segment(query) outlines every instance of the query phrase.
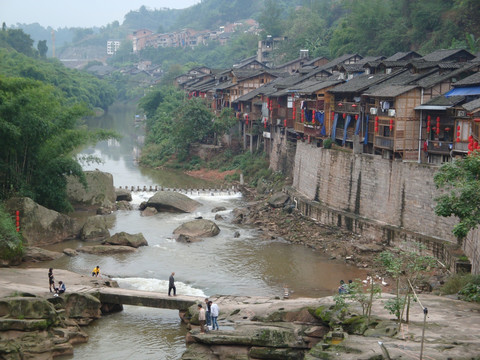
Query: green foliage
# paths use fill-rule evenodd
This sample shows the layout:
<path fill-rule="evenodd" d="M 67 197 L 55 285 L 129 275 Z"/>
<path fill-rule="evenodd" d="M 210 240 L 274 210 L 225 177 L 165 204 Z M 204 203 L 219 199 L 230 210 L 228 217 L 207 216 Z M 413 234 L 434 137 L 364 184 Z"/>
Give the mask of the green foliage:
<path fill-rule="evenodd" d="M 18 52 L 30 57 L 36 56 L 36 50 L 32 47 L 34 42 L 29 35 L 25 34 L 22 29 L 6 29 L 0 32 L 0 47 L 4 47 L 13 49 Z"/>
<path fill-rule="evenodd" d="M 480 304 L 480 281 L 477 281 L 477 283 L 473 283 L 471 282 L 467 284 L 460 290 L 459 295 L 460 299 L 465 301 L 474 302 L 479 302 Z"/>
<path fill-rule="evenodd" d="M 46 40 L 43 40 L 38 42 L 37 47 L 39 54 L 40 57 L 45 59 L 48 50 L 48 46 L 46 44 Z"/>
<path fill-rule="evenodd" d="M 469 283 L 473 283 L 479 285 L 480 285 L 480 276 L 476 275 L 461 273 L 457 273 L 449 276 L 441 288 L 440 293 L 444 295 L 456 294 Z"/>
<path fill-rule="evenodd" d="M 74 151 L 82 145 L 114 135 L 107 132 L 89 133 L 86 129 L 77 127 L 77 121 L 90 112 L 84 105 L 69 105 L 67 99 L 53 87 L 37 81 L 19 78 L 6 78 L 0 75 L 0 138 L 3 145 L 0 149 L 0 198 L 5 199 L 13 195 L 27 196 L 47 207 L 60 211 L 67 211 L 71 209 L 66 196 L 66 176 L 71 175 L 83 176 L 81 167 L 72 157 Z"/>
<path fill-rule="evenodd" d="M 389 313 L 393 315 L 398 319 L 400 319 L 401 313 L 403 308 L 405 304 L 405 298 L 396 297 L 387 300 L 384 307 Z"/>
<path fill-rule="evenodd" d="M 54 87 L 54 92 L 60 92 L 72 103 L 79 102 L 83 102 L 92 108 L 97 107 L 105 109 L 112 104 L 115 98 L 115 89 L 103 81 L 98 79 L 92 75 L 72 69 L 65 68 L 58 60 L 40 61 L 30 58 L 16 52 L 10 52 L 0 48 L 0 75 L 11 77 L 22 77 L 41 81 Z"/>
<path fill-rule="evenodd" d="M 0 259 L 5 260 L 13 260 L 17 259 L 21 257 L 23 252 L 22 239 L 20 233 L 17 232 L 14 220 L 5 210 L 3 204 L 0 203 Z"/>
<path fill-rule="evenodd" d="M 444 193 L 436 198 L 437 204 L 435 208 L 435 213 L 440 216 L 446 217 L 455 216 L 460 220 L 453 228 L 452 233 L 458 237 L 460 244 L 470 231 L 470 230 L 475 229 L 480 222 L 480 154 L 477 152 L 462 159 L 444 164 L 434 176 L 434 181 L 437 188 L 445 190 Z"/>
<path fill-rule="evenodd" d="M 326 149 L 331 149 L 332 147 L 333 140 L 330 138 L 328 138 L 323 141 L 323 147 Z"/>

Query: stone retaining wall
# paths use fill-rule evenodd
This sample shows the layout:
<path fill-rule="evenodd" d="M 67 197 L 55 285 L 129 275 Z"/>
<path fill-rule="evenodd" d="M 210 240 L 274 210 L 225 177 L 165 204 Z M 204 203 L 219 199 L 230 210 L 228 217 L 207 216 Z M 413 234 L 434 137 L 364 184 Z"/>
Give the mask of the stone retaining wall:
<path fill-rule="evenodd" d="M 299 208 L 306 214 L 326 224 L 341 226 L 378 242 L 393 242 L 397 243 L 401 240 L 413 240 L 425 242 L 444 261 L 453 266 L 450 250 L 455 247 L 456 239 L 450 231 L 457 219 L 440 217 L 434 214 L 435 203 L 434 199 L 439 194 L 434 184 L 433 176 L 439 167 L 422 164 L 391 161 L 377 156 L 365 154 L 356 154 L 343 150 L 328 150 L 297 141 L 295 160 L 293 172 L 293 188 L 303 196 Z M 464 251 L 472 263 L 472 272 L 480 274 L 480 242 L 479 231 L 471 233 L 464 243 Z"/>

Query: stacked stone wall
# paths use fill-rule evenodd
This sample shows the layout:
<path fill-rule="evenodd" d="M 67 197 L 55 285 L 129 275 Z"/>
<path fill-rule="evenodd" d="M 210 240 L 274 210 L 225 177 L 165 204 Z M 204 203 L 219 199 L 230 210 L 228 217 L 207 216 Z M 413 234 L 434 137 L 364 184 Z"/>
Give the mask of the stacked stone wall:
<path fill-rule="evenodd" d="M 450 248 L 457 242 L 451 231 L 456 222 L 455 218 L 445 218 L 435 215 L 435 198 L 440 194 L 434 185 L 433 176 L 439 167 L 427 165 L 386 160 L 378 156 L 363 154 L 353 154 L 347 151 L 318 148 L 304 143 L 297 143 L 295 162 L 293 172 L 293 187 L 301 196 L 302 212 L 324 223 L 344 227 L 374 241 L 399 243 L 399 240 L 425 241 L 432 251 L 438 254 L 443 253 L 442 258 L 450 264 L 455 262 L 448 253 Z M 480 246 L 479 231 L 471 232 L 464 243 L 464 251 L 472 262 L 472 272 L 479 273 L 479 257 Z M 313 202 L 318 202 L 319 206 L 312 206 Z"/>

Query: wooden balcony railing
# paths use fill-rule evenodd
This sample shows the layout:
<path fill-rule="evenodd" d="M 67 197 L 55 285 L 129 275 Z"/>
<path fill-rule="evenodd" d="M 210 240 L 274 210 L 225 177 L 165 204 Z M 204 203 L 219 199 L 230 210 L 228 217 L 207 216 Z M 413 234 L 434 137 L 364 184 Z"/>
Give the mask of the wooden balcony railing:
<path fill-rule="evenodd" d="M 386 149 L 393 150 L 394 146 L 394 139 L 390 137 L 385 137 L 376 135 L 375 138 L 375 146 L 378 147 Z"/>
<path fill-rule="evenodd" d="M 320 137 L 321 135 L 321 126 L 309 125 L 304 125 L 304 134 L 307 135 L 316 137 Z"/>
<path fill-rule="evenodd" d="M 453 142 L 443 141 L 433 141 L 429 140 L 428 143 L 428 152 L 432 153 L 441 154 L 449 154 L 451 149 L 453 148 Z"/>
<path fill-rule="evenodd" d="M 334 107 L 334 111 L 339 113 L 358 114 L 360 113 L 361 106 L 359 103 L 351 102 L 337 102 Z"/>

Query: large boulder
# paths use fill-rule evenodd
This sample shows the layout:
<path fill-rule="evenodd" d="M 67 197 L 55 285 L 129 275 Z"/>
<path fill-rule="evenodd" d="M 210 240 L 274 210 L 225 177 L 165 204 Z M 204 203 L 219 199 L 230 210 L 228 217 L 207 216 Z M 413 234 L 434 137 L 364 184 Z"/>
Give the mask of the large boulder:
<path fill-rule="evenodd" d="M 87 218 L 84 225 L 81 230 L 80 235 L 80 239 L 84 241 L 100 241 L 110 237 L 110 234 L 108 228 L 108 223 L 106 217 L 99 215 L 95 215 L 97 216 L 92 216 Z"/>
<path fill-rule="evenodd" d="M 148 201 L 146 205 L 148 207 L 154 207 L 157 211 L 162 212 L 178 212 L 189 213 L 193 211 L 202 204 L 198 202 L 181 193 L 172 191 L 157 191 Z"/>
<path fill-rule="evenodd" d="M 71 176 L 68 178 L 67 189 L 68 198 L 74 207 L 76 206 L 97 207 L 114 208 L 117 197 L 113 183 L 113 176 L 110 174 L 96 170 L 94 171 L 86 171 L 85 173 L 87 184 L 87 189 L 78 181 L 77 177 Z"/>
<path fill-rule="evenodd" d="M 217 235 L 220 231 L 219 227 L 211 220 L 201 219 L 196 219 L 198 220 L 193 220 L 183 224 L 176 228 L 173 233 L 178 236 L 182 235 L 187 236 L 191 238 L 195 238 L 212 237 Z"/>
<path fill-rule="evenodd" d="M 274 193 L 268 200 L 269 205 L 274 208 L 282 208 L 286 203 L 289 199 L 289 198 L 288 194 L 281 192 L 276 192 L 278 193 Z"/>
<path fill-rule="evenodd" d="M 148 243 L 142 233 L 134 234 L 129 234 L 125 232 L 121 232 L 115 234 L 109 238 L 104 241 L 105 244 L 114 245 L 128 246 L 132 247 L 137 248 L 141 246 L 148 246 Z"/>
<path fill-rule="evenodd" d="M 116 199 L 116 201 L 132 201 L 132 195 L 130 190 L 121 188 L 117 188 L 119 189 L 115 189 Z"/>
<path fill-rule="evenodd" d="M 78 225 L 75 220 L 66 215 L 57 212 L 46 208 L 36 203 L 31 199 L 26 197 L 10 198 L 6 203 L 6 210 L 14 215 L 16 211 L 20 211 L 20 227 L 24 241 L 30 246 L 46 245 L 61 242 L 67 239 L 72 239 L 77 237 L 79 229 Z"/>

